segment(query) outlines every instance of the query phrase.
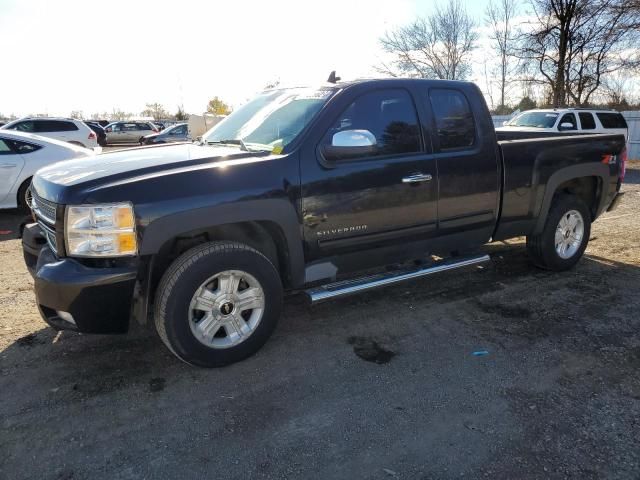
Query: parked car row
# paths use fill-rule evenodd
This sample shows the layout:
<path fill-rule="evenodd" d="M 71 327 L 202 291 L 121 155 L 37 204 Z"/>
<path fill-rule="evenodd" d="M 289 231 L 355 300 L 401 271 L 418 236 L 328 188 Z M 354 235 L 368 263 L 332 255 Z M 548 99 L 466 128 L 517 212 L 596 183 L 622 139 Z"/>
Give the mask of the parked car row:
<path fill-rule="evenodd" d="M 63 160 L 87 157 L 100 152 L 99 146 L 106 146 L 110 144 L 136 143 L 146 145 L 189 141 L 187 124 L 183 123 L 171 126 L 161 131 L 153 122 L 113 122 L 104 127 L 97 121 L 84 121 L 68 118 L 60 118 L 26 117 L 0 126 L 0 209 L 29 207 L 29 187 L 33 174 L 42 167 Z"/>
<path fill-rule="evenodd" d="M 185 141 L 190 139 L 186 122 L 164 128 L 164 124 L 145 121 L 117 121 L 102 125 L 107 121 L 101 120 L 88 120 L 84 121 L 70 118 L 48 117 L 25 117 L 0 126 L 0 129 L 12 130 L 30 133 L 70 143 L 87 148 L 103 147 L 111 144 L 126 144 L 130 143 L 141 144 L 167 143 Z"/>
<path fill-rule="evenodd" d="M 78 119 L 54 117 L 56 118 L 44 117 L 27 117 L 12 121 L 1 127 L 0 130 L 12 130 L 34 134 L 74 144 L 82 147 L 91 148 L 99 147 L 98 136 L 95 131 L 82 121 Z"/>
<path fill-rule="evenodd" d="M 95 155 L 96 151 L 70 143 L 19 131 L 0 129 L 0 209 L 29 206 L 28 194 L 32 176 L 36 171 L 45 166 L 64 160 L 90 157 Z"/>

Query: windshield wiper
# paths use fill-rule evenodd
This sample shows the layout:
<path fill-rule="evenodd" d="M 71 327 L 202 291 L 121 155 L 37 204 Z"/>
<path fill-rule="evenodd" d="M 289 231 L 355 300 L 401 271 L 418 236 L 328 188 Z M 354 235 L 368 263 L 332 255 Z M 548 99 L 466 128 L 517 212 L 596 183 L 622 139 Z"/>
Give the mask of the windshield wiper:
<path fill-rule="evenodd" d="M 239 145 L 241 150 L 246 151 L 248 152 L 249 150 L 246 145 L 242 139 L 229 139 L 225 140 L 213 141 L 208 141 L 207 144 L 222 144 Z"/>

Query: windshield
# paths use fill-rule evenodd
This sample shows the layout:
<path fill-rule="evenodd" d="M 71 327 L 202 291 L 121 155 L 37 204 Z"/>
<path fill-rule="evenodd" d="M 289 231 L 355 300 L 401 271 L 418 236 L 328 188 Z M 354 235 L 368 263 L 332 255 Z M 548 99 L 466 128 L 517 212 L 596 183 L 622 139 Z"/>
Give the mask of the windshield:
<path fill-rule="evenodd" d="M 296 88 L 272 90 L 264 92 L 231 114 L 203 135 L 202 140 L 203 144 L 227 143 L 238 144 L 249 150 L 264 150 L 280 153 L 284 147 L 293 141 L 313 118 L 336 90 L 327 86 L 323 88 Z"/>
<path fill-rule="evenodd" d="M 175 130 L 182 129 L 183 125 L 184 124 L 177 124 L 179 125 L 174 125 L 166 127 L 163 131 L 162 129 L 162 133 L 169 133 L 174 131 Z"/>
<path fill-rule="evenodd" d="M 511 126 L 543 128 L 552 128 L 554 125 L 559 114 L 551 112 L 525 112 L 510 120 L 506 125 Z"/>

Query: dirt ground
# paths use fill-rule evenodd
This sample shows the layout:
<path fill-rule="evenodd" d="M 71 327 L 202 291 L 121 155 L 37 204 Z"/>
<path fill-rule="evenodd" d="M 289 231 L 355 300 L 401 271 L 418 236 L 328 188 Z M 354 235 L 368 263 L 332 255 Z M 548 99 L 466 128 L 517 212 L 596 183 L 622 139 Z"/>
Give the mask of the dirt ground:
<path fill-rule="evenodd" d="M 530 267 L 522 239 L 486 246 L 493 259 L 486 267 L 450 273 L 311 308 L 296 296 L 286 301 L 285 314 L 274 336 L 255 357 L 223 369 L 207 370 L 186 366 L 169 354 L 153 332 L 140 329 L 126 336 L 89 336 L 47 329 L 36 311 L 31 279 L 23 263 L 17 232 L 22 216 L 14 212 L 0 213 L 0 479 L 318 478 L 373 479 L 518 478 L 640 479 L 640 173 L 640 162 L 629 167 L 623 204 L 594 223 L 587 255 L 574 270 L 557 275 Z"/>

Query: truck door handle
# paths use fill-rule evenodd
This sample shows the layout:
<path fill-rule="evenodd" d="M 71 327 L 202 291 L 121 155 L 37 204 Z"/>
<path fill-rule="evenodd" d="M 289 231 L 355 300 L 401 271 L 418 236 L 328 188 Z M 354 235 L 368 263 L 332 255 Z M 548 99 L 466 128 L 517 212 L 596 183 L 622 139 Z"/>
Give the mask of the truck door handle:
<path fill-rule="evenodd" d="M 432 179 L 432 174 L 427 174 L 417 173 L 409 176 L 405 177 L 402 178 L 402 183 L 417 183 L 431 181 Z"/>
<path fill-rule="evenodd" d="M 0 163 L 0 168 L 4 169 L 13 168 L 17 166 L 17 164 L 2 163 L 1 165 Z"/>

